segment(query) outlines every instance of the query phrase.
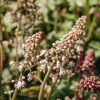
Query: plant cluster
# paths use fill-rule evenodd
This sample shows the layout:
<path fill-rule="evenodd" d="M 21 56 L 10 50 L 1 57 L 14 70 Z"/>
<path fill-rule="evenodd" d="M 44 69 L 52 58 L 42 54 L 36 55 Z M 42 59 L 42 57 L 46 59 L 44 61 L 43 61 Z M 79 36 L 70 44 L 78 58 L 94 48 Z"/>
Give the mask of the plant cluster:
<path fill-rule="evenodd" d="M 55 0 L 57 1 L 50 0 L 44 1 L 38 0 L 19 0 L 15 1 L 9 0 L 6 1 L 2 0 L 2 3 L 0 0 L 0 100 L 20 100 L 21 97 L 27 100 L 31 98 L 34 100 L 88 100 L 86 99 L 93 100 L 99 100 L 100 96 L 99 91 L 100 93 L 100 78 L 98 74 L 96 58 L 100 55 L 98 52 L 99 48 L 97 47 L 99 39 L 99 35 L 96 33 L 99 33 L 98 22 L 96 24 L 95 22 L 99 17 L 98 6 L 98 2 L 94 5 L 89 2 L 85 0 L 82 1 L 83 5 L 80 5 L 78 0 L 76 3 L 69 0 L 61 0 L 63 1 Z M 96 45 L 92 45 L 95 43 L 91 43 L 96 39 Z M 76 23 L 73 26 L 73 22 L 77 19 Z M 92 9 L 92 13 L 88 7 L 88 6 Z M 43 16 L 41 16 L 41 10 L 42 12 Z M 43 28 L 44 32 L 41 30 Z M 79 10 L 83 9 L 84 11 Z"/>
<path fill-rule="evenodd" d="M 17 62 L 11 61 L 10 64 L 12 66 L 16 66 L 17 63 L 17 67 L 20 73 L 19 79 L 15 81 L 14 79 L 12 82 L 13 83 L 14 83 L 15 90 L 17 89 L 18 91 L 26 85 L 28 80 L 30 82 L 36 78 L 38 78 L 41 84 L 40 89 L 38 100 L 42 100 L 43 98 L 43 97 L 49 100 L 55 86 L 59 79 L 61 80 L 62 79 L 66 77 L 66 78 L 73 75 L 78 74 L 80 78 L 79 77 L 79 82 L 77 85 L 77 90 L 76 94 L 74 98 L 76 100 L 84 99 L 84 93 L 86 90 L 91 91 L 94 93 L 99 91 L 100 89 L 100 81 L 98 76 L 95 76 L 93 69 L 95 65 L 95 55 L 94 50 L 89 50 L 89 51 L 85 57 L 84 56 L 83 51 L 84 39 L 86 19 L 86 16 L 83 16 L 79 18 L 76 23 L 73 27 L 71 31 L 67 34 L 66 34 L 59 40 L 58 40 L 54 43 L 53 44 L 51 48 L 47 50 L 40 50 L 39 52 L 39 46 L 41 42 L 42 38 L 43 32 L 38 32 L 35 34 L 31 36 L 26 39 L 24 44 L 22 44 L 22 50 L 20 54 L 24 57 L 22 61 L 21 62 Z M 36 70 L 39 70 L 41 75 L 42 74 L 44 73 L 44 75 L 45 75 L 43 80 L 39 79 L 39 78 L 36 73 Z M 46 91 L 47 97 L 44 96 L 44 90 Z M 27 72 L 27 74 L 26 75 L 22 74 L 24 73 Z M 47 88 L 51 87 L 49 91 Z M 14 92 L 12 97 L 12 99 L 14 95 L 15 97 Z M 81 93 L 82 96 L 78 95 Z M 53 85 L 53 87 L 50 86 Z M 47 90 L 45 90 L 46 87 Z"/>

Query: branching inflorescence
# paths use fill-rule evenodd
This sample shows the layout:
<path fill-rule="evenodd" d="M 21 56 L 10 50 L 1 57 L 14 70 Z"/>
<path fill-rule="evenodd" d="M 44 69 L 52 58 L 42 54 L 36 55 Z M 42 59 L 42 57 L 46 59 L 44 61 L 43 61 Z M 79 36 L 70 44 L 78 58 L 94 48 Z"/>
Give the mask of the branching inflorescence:
<path fill-rule="evenodd" d="M 18 64 L 20 69 L 20 66 L 24 68 L 25 72 L 27 69 L 29 72 L 27 75 L 27 80 L 29 81 L 34 79 L 33 75 L 34 76 L 36 72 L 36 70 L 32 70 L 31 68 L 35 66 L 34 65 L 38 67 L 34 67 L 45 74 L 45 76 L 43 80 L 43 83 L 40 79 L 41 84 L 39 96 L 38 100 L 42 100 L 43 94 L 44 89 L 47 82 L 50 77 L 52 79 L 52 83 L 54 83 L 53 88 L 55 84 L 54 82 L 57 82 L 57 79 L 62 78 L 64 78 L 61 76 L 68 76 L 69 71 L 75 73 L 80 74 L 81 78 L 80 83 L 79 81 L 78 87 L 82 88 L 84 90 L 89 89 L 87 90 L 92 90 L 97 91 L 95 90 L 100 90 L 100 82 L 99 77 L 95 76 L 93 70 L 95 63 L 95 55 L 94 50 L 91 50 L 88 52 L 86 57 L 85 58 L 83 54 L 84 36 L 85 32 L 86 16 L 81 16 L 83 17 L 80 17 L 69 33 L 64 35 L 62 38 L 54 43 L 53 44 L 51 48 L 47 50 L 43 50 L 39 51 L 39 44 L 41 43 L 42 39 L 42 35 L 43 33 L 41 31 L 31 36 L 26 40 L 24 44 L 22 44 L 22 49 L 23 49 L 21 53 L 24 57 L 24 60 Z M 15 87 L 18 89 L 24 87 L 24 83 L 25 76 L 22 76 L 17 82 L 16 84 L 15 82 Z M 50 93 L 49 91 L 48 100 L 50 96 L 52 89 L 51 89 Z M 12 62 L 11 65 L 12 65 L 16 62 Z M 89 75 L 87 74 L 89 71 Z M 22 78 L 23 77 L 24 77 L 24 79 Z M 53 80 L 55 80 L 56 78 L 56 81 Z"/>
<path fill-rule="evenodd" d="M 35 34 L 29 37 L 28 38 L 25 42 L 25 44 L 22 44 L 23 52 L 22 53 L 25 59 L 25 60 L 34 61 L 38 58 L 36 57 L 38 53 L 38 51 L 39 47 L 38 49 L 40 42 L 41 44 L 42 36 L 43 32 L 39 31 L 41 32 L 38 32 Z"/>
<path fill-rule="evenodd" d="M 54 43 L 53 42 L 53 47 L 47 51 L 44 55 L 44 59 L 42 60 L 40 60 L 40 69 L 44 72 L 46 72 L 49 68 L 50 70 L 50 67 L 51 63 L 55 63 L 52 65 L 54 65 L 53 69 L 56 71 L 53 71 L 59 73 L 59 75 L 64 75 L 66 74 L 66 70 L 64 68 L 64 64 L 67 63 L 68 65 L 68 61 L 71 65 L 72 66 L 74 66 L 74 62 L 70 62 L 70 59 L 76 59 L 78 55 L 79 54 L 83 51 L 83 47 L 84 41 L 83 36 L 85 32 L 84 31 L 85 26 L 86 22 L 86 17 L 84 16 L 82 16 L 76 23 L 70 32 L 62 37 L 62 38 Z"/>

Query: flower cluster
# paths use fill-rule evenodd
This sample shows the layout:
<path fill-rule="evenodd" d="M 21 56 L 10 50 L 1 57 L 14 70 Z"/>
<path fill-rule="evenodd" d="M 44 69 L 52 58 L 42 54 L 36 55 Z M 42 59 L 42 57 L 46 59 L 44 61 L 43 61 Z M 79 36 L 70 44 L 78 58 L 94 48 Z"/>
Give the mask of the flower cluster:
<path fill-rule="evenodd" d="M 12 67 L 16 67 L 16 65 L 20 73 L 21 72 L 22 73 L 24 67 L 25 72 L 27 70 L 29 70 L 29 72 L 27 76 L 27 80 L 29 81 L 33 79 L 34 70 L 32 73 L 31 70 L 32 65 L 33 67 L 33 63 L 35 63 L 37 61 L 38 57 L 37 58 L 39 48 L 38 48 L 40 43 L 42 39 L 42 34 L 44 34 L 40 31 L 41 32 L 38 32 L 35 34 L 31 36 L 26 40 L 24 44 L 22 44 L 22 49 L 23 49 L 21 53 L 20 54 L 24 56 L 24 60 L 23 60 L 19 62 L 17 62 L 11 61 L 10 64 Z M 14 80 L 13 84 L 14 82 L 15 86 L 14 84 L 15 88 L 20 89 L 25 86 L 25 80 L 24 82 L 23 78 L 22 78 L 17 81 Z"/>
<path fill-rule="evenodd" d="M 14 91 L 15 90 L 11 90 L 9 91 L 5 91 L 4 94 L 11 95 Z"/>
<path fill-rule="evenodd" d="M 94 73 L 93 69 L 95 65 L 95 54 L 94 49 L 93 51 L 92 49 L 88 51 L 86 56 L 85 56 L 81 53 L 79 56 L 77 62 L 76 60 L 76 65 L 74 69 L 74 72 L 79 74 L 80 71 L 81 73 L 80 74 L 81 78 L 78 84 L 78 88 L 84 92 L 86 90 L 92 90 L 92 92 L 95 92 L 100 91 L 100 81 L 99 77 L 95 76 Z M 91 96 L 89 100 L 96 100 L 97 97 L 95 96 L 96 97 Z M 78 93 L 80 93 L 79 90 Z"/>
<path fill-rule="evenodd" d="M 23 57 L 24 55 L 24 60 L 18 63 L 18 62 L 11 61 L 10 64 L 13 68 L 14 66 L 15 68 L 16 64 L 20 72 L 24 69 L 22 68 L 26 68 L 26 69 L 32 66 L 32 63 L 35 63 L 37 61 L 38 57 L 37 54 L 38 56 L 37 52 L 38 54 L 38 48 L 40 43 L 42 39 L 42 34 L 44 34 L 40 31 L 41 32 L 38 32 L 35 34 L 29 37 L 28 38 L 25 42 L 26 43 L 22 44 L 22 51 L 20 53 Z"/>
<path fill-rule="evenodd" d="M 25 42 L 26 43 L 22 44 L 23 52 L 23 54 L 26 60 L 27 59 L 34 60 L 35 56 L 36 57 L 38 50 L 39 45 L 42 39 L 42 34 L 44 34 L 40 31 L 41 32 L 38 32 L 35 34 L 29 37 L 28 38 Z"/>
<path fill-rule="evenodd" d="M 20 89 L 24 87 L 25 86 L 25 82 L 21 80 L 22 81 L 19 80 L 14 86 L 16 87 L 14 88 Z"/>
<path fill-rule="evenodd" d="M 89 100 L 97 100 L 97 94 L 96 93 L 92 93 L 90 96 Z"/>
<path fill-rule="evenodd" d="M 88 68 L 92 69 L 95 65 L 95 54 L 94 50 L 90 49 L 92 50 L 89 50 L 85 58 L 81 53 L 77 61 L 75 69 L 76 72 L 84 71 L 90 69 Z"/>
<path fill-rule="evenodd" d="M 82 70 L 84 70 L 88 67 L 94 67 L 95 63 L 95 54 L 94 50 L 89 50 L 87 56 L 86 56 L 82 66 Z"/>
<path fill-rule="evenodd" d="M 41 13 L 40 14 L 40 9 L 36 2 L 36 0 L 19 0 L 18 3 L 18 8 L 15 13 L 16 13 L 17 18 L 20 18 L 22 15 L 23 21 L 24 19 L 27 23 L 29 21 L 31 23 L 35 21 L 36 19 L 40 17 Z"/>
<path fill-rule="evenodd" d="M 36 72 L 29 72 L 27 76 L 27 80 L 30 81 L 34 79 L 34 74 L 35 76 Z"/>
<path fill-rule="evenodd" d="M 73 66 L 74 64 L 70 62 L 70 59 L 76 59 L 78 55 L 79 54 L 83 51 L 83 47 L 84 41 L 83 37 L 84 33 L 84 30 L 86 22 L 86 18 L 87 17 L 83 16 L 82 17 L 78 19 L 78 20 L 70 32 L 62 37 L 62 38 L 54 43 L 53 42 L 53 47 L 44 53 L 44 59 L 40 60 L 40 70 L 44 72 L 45 72 L 49 69 L 53 62 L 54 67 L 53 68 L 54 73 L 59 73 L 60 77 L 61 76 L 66 74 L 66 71 L 64 67 L 65 63 L 69 63 L 68 62 Z"/>
<path fill-rule="evenodd" d="M 18 89 L 20 89 L 24 87 L 26 83 L 25 80 L 25 76 L 19 76 L 21 77 L 17 80 L 11 80 L 11 83 L 15 85 L 13 86 Z"/>
<path fill-rule="evenodd" d="M 91 77 L 85 77 L 85 79 L 81 79 L 79 85 L 79 87 L 84 89 L 87 90 L 87 89 L 90 90 L 96 91 L 100 91 L 100 82 L 99 77 L 93 76 L 89 76 Z"/>
<path fill-rule="evenodd" d="M 84 43 L 83 37 L 84 33 L 84 30 L 86 22 L 86 17 L 85 16 L 81 16 L 83 17 L 79 18 L 75 25 L 73 26 L 72 31 L 71 31 L 60 39 L 60 41 L 56 41 L 53 45 L 53 46 L 56 50 L 56 51 L 60 52 L 59 51 L 65 54 L 68 58 L 74 56 L 76 52 L 77 53 L 83 51 L 83 47 L 82 46 Z"/>

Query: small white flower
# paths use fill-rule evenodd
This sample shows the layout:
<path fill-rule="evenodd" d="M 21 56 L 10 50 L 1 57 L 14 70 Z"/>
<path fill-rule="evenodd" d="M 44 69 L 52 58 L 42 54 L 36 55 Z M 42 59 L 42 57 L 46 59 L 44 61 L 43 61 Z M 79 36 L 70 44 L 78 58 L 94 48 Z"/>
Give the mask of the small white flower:
<path fill-rule="evenodd" d="M 84 41 L 82 40 L 77 40 L 76 43 L 79 44 L 84 44 Z"/>
<path fill-rule="evenodd" d="M 37 58 L 38 60 L 40 57 L 41 56 L 37 55 L 35 59 Z M 32 58 L 34 59 L 33 56 Z M 34 61 L 34 60 L 33 59 L 33 61 Z"/>
<path fill-rule="evenodd" d="M 8 64 L 12 65 L 16 63 L 14 61 L 9 61 L 11 62 Z"/>
<path fill-rule="evenodd" d="M 62 56 L 62 61 L 65 62 L 66 61 L 66 57 L 64 56 Z"/>
<path fill-rule="evenodd" d="M 61 66 L 59 75 L 61 76 L 65 75 L 66 72 L 65 71 Z"/>
<path fill-rule="evenodd" d="M 78 45 L 75 45 L 76 51 L 78 52 L 83 51 L 83 47 Z"/>
<path fill-rule="evenodd" d="M 26 58 L 30 57 L 29 56 L 28 53 L 25 53 L 24 56 Z"/>
<path fill-rule="evenodd" d="M 57 75 L 55 75 L 51 77 L 52 79 L 52 81 L 54 84 L 57 78 Z"/>
<path fill-rule="evenodd" d="M 77 52 L 83 51 L 83 48 L 80 46 L 77 47 Z"/>
<path fill-rule="evenodd" d="M 18 69 L 21 73 L 24 67 L 24 64 L 22 63 L 18 66 Z"/>
<path fill-rule="evenodd" d="M 40 61 L 40 65 L 44 65 L 43 64 L 45 65 L 48 64 L 48 61 L 45 59 Z"/>
<path fill-rule="evenodd" d="M 26 79 L 25 78 L 25 76 L 22 76 L 22 80 Z"/>
<path fill-rule="evenodd" d="M 24 81 L 20 81 L 20 79 L 15 85 L 16 88 L 19 89 L 20 89 L 25 86 L 25 82 Z"/>
<path fill-rule="evenodd" d="M 22 48 L 24 49 L 25 48 L 25 44 L 22 44 Z"/>
<path fill-rule="evenodd" d="M 43 56 L 46 52 L 46 50 L 41 50 L 40 55 L 41 56 Z"/>
<path fill-rule="evenodd" d="M 71 67 L 74 67 L 75 65 L 76 64 L 72 61 L 70 61 L 68 65 Z"/>
<path fill-rule="evenodd" d="M 39 65 L 39 70 L 45 73 L 48 62 L 45 58 L 43 61 L 42 59 L 39 63 L 40 67 Z"/>
<path fill-rule="evenodd" d="M 19 50 L 21 51 L 18 51 L 18 55 L 23 55 L 23 50 Z"/>
<path fill-rule="evenodd" d="M 74 55 L 75 53 L 74 49 L 70 50 L 71 54 Z"/>
<path fill-rule="evenodd" d="M 40 72 L 44 72 L 45 74 L 46 69 L 45 71 L 46 67 L 45 65 L 41 65 L 42 66 L 39 66 L 38 70 L 39 68 Z"/>
<path fill-rule="evenodd" d="M 9 91 L 8 92 L 9 96 L 10 95 L 15 91 L 13 90 Z"/>
<path fill-rule="evenodd" d="M 60 61 L 57 61 L 56 68 L 60 68 L 61 66 L 61 65 Z"/>

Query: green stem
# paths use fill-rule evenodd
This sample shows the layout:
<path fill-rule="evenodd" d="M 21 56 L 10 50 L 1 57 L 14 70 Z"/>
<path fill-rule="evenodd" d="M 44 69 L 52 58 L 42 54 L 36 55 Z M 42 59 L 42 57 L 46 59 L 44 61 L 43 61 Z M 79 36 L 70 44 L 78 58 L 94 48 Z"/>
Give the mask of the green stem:
<path fill-rule="evenodd" d="M 16 88 L 14 92 L 11 100 L 15 100 L 17 95 L 18 89 Z"/>
<path fill-rule="evenodd" d="M 36 79 L 42 84 L 42 81 L 39 77 L 35 76 L 33 77 Z"/>
<path fill-rule="evenodd" d="M 3 36 L 2 29 L 2 21 L 1 23 L 2 17 L 1 19 L 2 15 L 1 8 L 0 10 L 0 81 L 1 83 L 1 78 L 3 65 L 3 56 L 2 43 L 2 34 Z M 0 2 L 1 3 L 1 0 Z M 1 5 L 2 4 L 0 4 L 0 5 Z"/>
<path fill-rule="evenodd" d="M 92 33 L 94 30 L 96 19 L 96 15 L 95 14 L 97 11 L 98 8 L 97 5 L 94 13 L 92 22 L 90 24 L 88 35 L 86 39 L 86 44 L 90 42 L 92 37 Z M 97 0 L 97 4 L 100 2 Z M 88 23 L 88 22 L 87 21 L 87 23 Z"/>
<path fill-rule="evenodd" d="M 18 34 L 16 34 L 16 57 L 17 67 L 18 65 Z M 18 21 L 18 27 L 17 32 L 21 31 L 21 15 Z M 18 92 L 18 91 L 17 87 L 14 92 L 11 100 L 15 100 Z M 19 0 L 17 0 L 18 8 L 19 10 Z M 19 76 L 19 80 L 21 78 L 22 74 Z"/>
<path fill-rule="evenodd" d="M 0 9 L 0 99 L 3 99 L 3 93 L 1 83 L 2 74 L 3 64 L 3 46 L 2 42 L 3 38 L 2 25 L 2 9 Z M 1 0 L 0 1 L 0 7 L 1 5 Z"/>
<path fill-rule="evenodd" d="M 46 100 L 49 100 L 53 90 L 56 84 L 59 77 L 57 77 L 55 81 L 52 85 L 48 95 Z"/>
<path fill-rule="evenodd" d="M 47 81 L 51 72 L 53 68 L 53 65 L 52 65 L 45 76 L 45 77 L 42 84 L 40 89 L 39 96 L 38 100 L 42 100 L 44 88 Z"/>
<path fill-rule="evenodd" d="M 9 94 L 9 100 L 11 100 L 11 94 Z"/>
<path fill-rule="evenodd" d="M 1 27 L 1 21 L 0 22 L 0 79 L 1 79 L 2 72 L 3 64 L 3 56 L 2 43 L 2 29 L 1 31 L 2 27 L 1 29 L 2 25 Z M 0 19 L 1 20 L 1 17 Z M 0 80 L 0 81 L 1 81 L 2 80 Z"/>
<path fill-rule="evenodd" d="M 95 14 L 94 14 L 92 23 L 91 24 L 89 29 L 88 36 L 86 39 L 86 43 L 87 43 L 91 40 L 92 34 L 92 33 L 94 29 L 96 18 Z"/>
<path fill-rule="evenodd" d="M 15 90 L 11 99 L 11 100 L 15 100 L 18 92 L 18 89 L 16 87 Z M 19 80 L 22 76 L 22 73 L 19 77 Z"/>

